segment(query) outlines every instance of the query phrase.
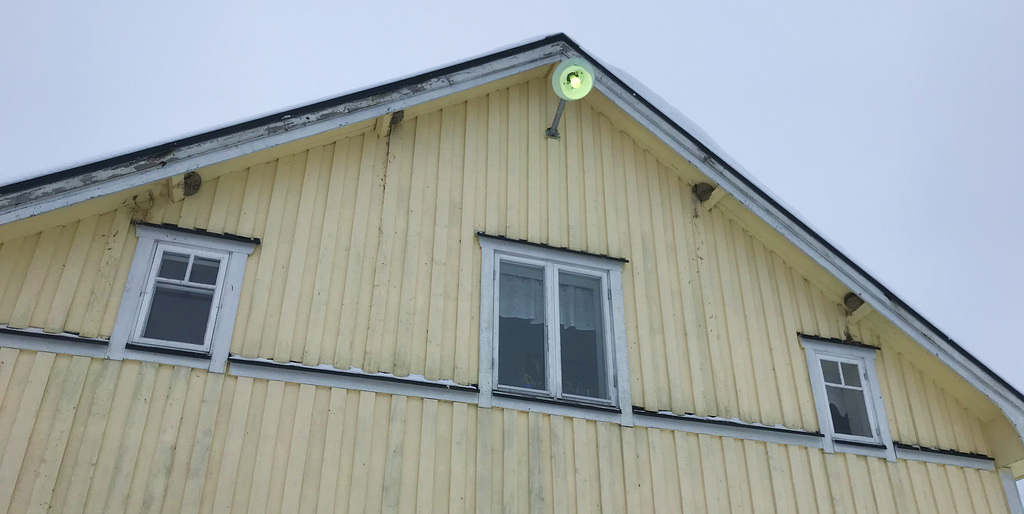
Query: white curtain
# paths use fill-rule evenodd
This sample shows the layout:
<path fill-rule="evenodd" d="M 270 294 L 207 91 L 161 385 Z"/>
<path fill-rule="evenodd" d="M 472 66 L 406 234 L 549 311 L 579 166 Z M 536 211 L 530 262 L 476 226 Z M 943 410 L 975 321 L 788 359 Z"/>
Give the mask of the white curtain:
<path fill-rule="evenodd" d="M 560 284 L 559 290 L 560 302 L 560 322 L 562 326 L 591 331 L 597 330 L 598 316 L 596 310 L 595 293 L 594 289 L 564 284 Z"/>
<path fill-rule="evenodd" d="M 499 316 L 503 317 L 524 319 L 534 323 L 544 323 L 544 292 L 542 280 L 501 273 L 500 280 Z M 600 323 L 594 289 L 564 284 L 560 284 L 559 290 L 560 302 L 560 321 L 563 326 L 575 328 L 579 330 L 597 330 Z"/>
<path fill-rule="evenodd" d="M 532 323 L 544 323 L 544 301 L 543 280 L 524 277 L 502 273 L 500 277 L 499 292 L 499 316 L 528 320 Z"/>

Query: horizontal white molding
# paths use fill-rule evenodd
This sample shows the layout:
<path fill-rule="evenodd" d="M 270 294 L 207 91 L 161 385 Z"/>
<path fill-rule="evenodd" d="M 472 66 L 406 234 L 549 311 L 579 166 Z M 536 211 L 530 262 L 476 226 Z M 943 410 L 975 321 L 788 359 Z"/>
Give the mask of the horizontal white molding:
<path fill-rule="evenodd" d="M 559 402 L 531 399 L 524 397 L 516 398 L 495 394 L 492 398 L 492 406 L 501 408 L 541 413 L 566 417 L 578 418 L 620 424 L 621 413 L 616 410 L 599 408 L 591 408 Z"/>
<path fill-rule="evenodd" d="M 420 378 L 405 378 L 383 373 L 372 374 L 357 370 L 341 370 L 325 366 L 317 367 L 232 356 L 228 360 L 227 374 L 236 376 L 457 402 L 477 405 L 480 395 L 477 387 L 455 384 L 450 381 L 433 381 Z M 633 410 L 633 422 L 636 426 L 822 449 L 823 436 L 818 433 L 729 419 Z M 36 329 L 12 329 L 0 324 L 0 347 L 101 358 L 105 358 L 107 340 L 85 338 L 72 334 L 49 334 Z M 621 414 L 614 409 L 494 395 L 492 399 L 494 407 L 620 424 Z M 995 470 L 993 460 L 985 456 L 917 447 L 896 443 L 896 458 L 986 470 Z M 128 349 L 123 359 L 205 369 L 209 368 L 210 358 Z M 836 450 L 885 459 L 885 450 L 837 442 Z"/>
<path fill-rule="evenodd" d="M 104 358 L 107 350 L 108 341 L 104 339 L 82 337 L 75 334 L 65 333 L 55 334 L 47 333 L 37 329 L 13 329 L 0 324 L 0 346 L 19 349 L 100 358 Z"/>
<path fill-rule="evenodd" d="M 748 423 L 737 420 L 729 420 L 688 415 L 679 415 L 634 411 L 634 425 L 639 426 L 734 438 L 818 448 L 822 448 L 823 438 L 821 434 L 799 430 Z"/>
<path fill-rule="evenodd" d="M 386 375 L 313 367 L 292 363 L 279 363 L 262 359 L 253 359 L 231 356 L 228 360 L 228 374 L 247 377 L 333 387 L 347 389 L 475 404 L 479 395 L 476 387 L 464 386 L 453 386 L 445 383 L 403 378 Z"/>
<path fill-rule="evenodd" d="M 995 469 L 994 461 L 984 456 L 977 456 L 955 452 L 915 447 L 909 447 L 906 445 L 896 445 L 896 452 L 897 458 L 902 459 L 911 460 L 971 468 L 990 471 Z"/>

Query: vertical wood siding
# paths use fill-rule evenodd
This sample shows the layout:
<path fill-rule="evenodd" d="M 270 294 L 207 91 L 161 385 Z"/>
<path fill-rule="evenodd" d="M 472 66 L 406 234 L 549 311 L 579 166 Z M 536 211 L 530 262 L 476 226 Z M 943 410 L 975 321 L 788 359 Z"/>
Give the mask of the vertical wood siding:
<path fill-rule="evenodd" d="M 129 361 L 119 362 L 0 348 L 0 511 L 15 512 L 413 512 L 852 512 L 1008 512 L 998 473 L 901 460 L 897 463 L 846 454 L 825 455 L 821 450 L 653 429 L 631 428 L 600 422 L 407 397 L 219 375 L 193 369 Z"/>
<path fill-rule="evenodd" d="M 160 195 L 149 205 L 130 205 L 0 244 L 0 324 L 109 338 L 135 246 L 131 218 L 262 239 L 246 268 L 230 352 L 244 356 L 392 373 L 475 384 L 478 380 L 480 250 L 474 234 L 479 231 L 588 252 L 629 258 L 623 275 L 632 403 L 648 410 L 703 414 L 818 431 L 805 358 L 795 334 L 799 332 L 843 339 L 848 331 L 883 348 L 877 363 L 893 436 L 900 442 L 986 453 L 979 420 L 868 327 L 848 326 L 844 308 L 722 209 L 705 210 L 692 196 L 690 185 L 585 100 L 566 105 L 560 141 L 544 138 L 543 130 L 558 101 L 542 79 L 536 79 L 405 119 L 384 139 L 370 131 L 207 180 L 198 194 L 175 203 Z"/>

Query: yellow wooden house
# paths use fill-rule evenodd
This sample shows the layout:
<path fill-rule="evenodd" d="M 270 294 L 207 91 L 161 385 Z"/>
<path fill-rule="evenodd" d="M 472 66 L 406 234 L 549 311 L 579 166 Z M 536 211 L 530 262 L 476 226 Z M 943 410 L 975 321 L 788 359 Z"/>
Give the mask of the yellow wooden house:
<path fill-rule="evenodd" d="M 1023 512 L 1013 479 L 1024 476 L 1024 397 L 761 190 L 699 130 L 620 73 L 603 66 L 565 35 L 556 35 L 356 93 L 0 188 L 0 512 L 899 512 Z M 557 65 L 576 58 L 594 90 L 560 109 L 551 79 Z M 558 111 L 557 138 L 545 133 Z"/>

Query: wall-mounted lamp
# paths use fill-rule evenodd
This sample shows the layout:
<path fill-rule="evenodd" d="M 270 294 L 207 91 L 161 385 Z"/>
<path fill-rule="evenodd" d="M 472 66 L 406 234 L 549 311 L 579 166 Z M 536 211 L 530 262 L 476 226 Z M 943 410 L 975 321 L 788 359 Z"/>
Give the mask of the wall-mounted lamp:
<path fill-rule="evenodd" d="M 593 69 L 589 62 L 581 58 L 574 58 L 562 62 L 556 67 L 552 76 L 552 86 L 554 91 L 561 99 L 551 125 L 546 131 L 546 137 L 557 139 L 561 136 L 557 129 L 566 101 L 573 101 L 581 99 L 587 95 L 593 87 L 594 79 Z"/>

